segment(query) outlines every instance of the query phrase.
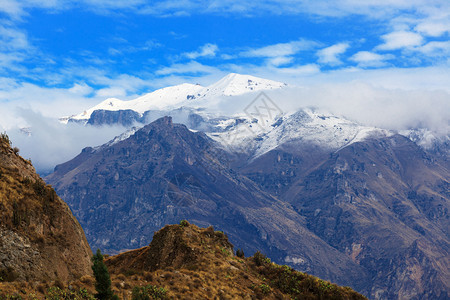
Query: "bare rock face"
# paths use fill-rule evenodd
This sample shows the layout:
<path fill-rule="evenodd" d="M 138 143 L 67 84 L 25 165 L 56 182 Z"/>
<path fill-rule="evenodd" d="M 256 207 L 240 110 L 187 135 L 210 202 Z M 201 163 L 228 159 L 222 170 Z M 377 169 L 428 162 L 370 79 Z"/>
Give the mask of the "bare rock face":
<path fill-rule="evenodd" d="M 9 138 L 5 135 L 0 138 L 0 275 L 4 281 L 25 280 L 56 280 L 67 281 L 91 273 L 91 251 L 81 227 L 66 204 L 56 195 L 55 191 L 42 180 L 36 173 L 30 162 L 24 159 L 18 155 L 18 149 L 11 149 Z"/>
<path fill-rule="evenodd" d="M 425 151 L 406 137 L 399 135 L 383 138 L 375 138 L 355 143 L 326 156 L 317 156 L 315 161 L 305 156 L 310 154 L 293 149 L 280 148 L 260 158 L 240 170 L 269 192 L 292 204 L 295 210 L 305 218 L 307 227 L 334 248 L 347 255 L 356 263 L 369 272 L 371 279 L 363 292 L 374 299 L 447 299 L 450 292 L 449 276 L 450 252 L 449 227 L 450 193 L 450 174 L 447 162 Z"/>

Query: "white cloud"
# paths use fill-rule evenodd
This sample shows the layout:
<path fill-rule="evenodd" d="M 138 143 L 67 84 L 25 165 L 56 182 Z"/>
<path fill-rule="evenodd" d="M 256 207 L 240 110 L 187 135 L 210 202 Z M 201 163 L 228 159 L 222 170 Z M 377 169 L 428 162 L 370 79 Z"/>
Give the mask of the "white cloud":
<path fill-rule="evenodd" d="M 436 56 L 449 58 L 450 54 L 450 41 L 432 41 L 416 49 L 420 52 L 427 55 L 429 57 L 436 57 Z"/>
<path fill-rule="evenodd" d="M 85 83 L 75 83 L 72 87 L 68 89 L 69 92 L 77 95 L 86 96 L 90 94 L 94 91 L 94 89 Z"/>
<path fill-rule="evenodd" d="M 393 56 L 388 54 L 387 55 L 383 55 L 372 52 L 366 51 L 360 51 L 355 54 L 348 59 L 355 62 L 361 67 L 380 67 L 386 65 L 386 60 L 393 58 Z"/>
<path fill-rule="evenodd" d="M 33 48 L 30 44 L 27 37 L 26 33 L 16 28 L 0 25 L 0 71 L 2 68 L 11 70 L 20 71 L 23 67 L 19 64 L 23 61 L 33 52 Z"/>
<path fill-rule="evenodd" d="M 16 18 L 24 14 L 24 12 L 22 6 L 18 1 L 12 0 L 1 0 L 0 3 L 0 12 L 2 12 L 14 18 Z"/>
<path fill-rule="evenodd" d="M 415 27 L 415 30 L 425 35 L 432 37 L 439 37 L 446 33 L 450 33 L 450 20 L 443 20 L 441 21 L 426 21 L 419 24 Z"/>
<path fill-rule="evenodd" d="M 450 129 L 450 93 L 442 91 L 432 91 L 419 89 L 409 90 L 380 88 L 360 81 L 342 83 L 320 83 L 316 85 L 302 88 L 294 88 L 282 91 L 267 91 L 268 96 L 284 111 L 290 111 L 305 107 L 314 107 L 320 110 L 336 114 L 365 125 L 394 130 L 402 130 L 420 127 L 429 129 L 438 135 L 447 136 Z"/>
<path fill-rule="evenodd" d="M 13 145 L 18 147 L 22 156 L 26 158 L 30 158 L 38 172 L 43 173 L 48 173 L 58 164 L 65 162 L 79 154 L 84 147 L 101 145 L 123 132 L 125 128 L 119 126 L 107 127 L 84 126 L 77 124 L 61 124 L 58 120 L 45 117 L 41 114 L 29 109 L 14 109 L 7 112 L 8 114 L 21 119 L 26 120 L 25 126 L 29 127 L 31 131 L 31 136 L 27 136 L 21 132 L 19 127 L 15 126 L 7 129 L 7 133 L 12 141 Z M 0 122 L 0 128 L 4 129 Z"/>
<path fill-rule="evenodd" d="M 285 56 L 279 56 L 277 57 L 272 57 L 267 60 L 268 65 L 271 65 L 276 67 L 289 64 L 295 59 L 293 57 Z"/>
<path fill-rule="evenodd" d="M 5 83 L 0 85 L 0 106 L 9 108 L 16 107 L 31 109 L 42 114 L 47 117 L 56 118 L 66 115 L 70 115 L 82 111 L 87 106 L 92 106 L 92 104 L 101 101 L 97 98 L 89 98 L 88 95 L 92 92 L 92 88 L 84 84 L 76 84 L 71 87 L 66 89 L 62 88 L 47 88 L 28 83 L 19 83 L 15 81 L 11 81 L 1 80 Z M 6 126 L 12 124 L 7 124 L 0 119 L 0 125 Z"/>
<path fill-rule="evenodd" d="M 280 43 L 266 46 L 258 48 L 254 48 L 248 49 L 237 54 L 238 57 L 265 58 L 265 62 L 267 67 L 277 67 L 290 64 L 294 61 L 294 56 L 302 51 L 310 50 L 319 45 L 317 42 L 306 40 L 298 40 L 285 43 Z"/>
<path fill-rule="evenodd" d="M 208 74 L 212 73 L 217 72 L 217 68 L 205 65 L 202 64 L 195 61 L 193 61 L 183 64 L 174 64 L 168 67 L 164 67 L 155 72 L 158 75 L 162 75 L 183 74 L 200 74 L 204 73 Z"/>
<path fill-rule="evenodd" d="M 245 57 L 282 57 L 291 56 L 299 52 L 304 50 L 308 50 L 318 45 L 316 42 L 305 40 L 299 40 L 297 41 L 293 41 L 286 43 L 280 43 L 259 48 L 250 49 L 240 53 L 240 56 Z"/>
<path fill-rule="evenodd" d="M 19 50 L 28 49 L 30 46 L 26 35 L 24 32 L 14 28 L 2 26 L 0 24 L 0 50 L 4 51 Z"/>
<path fill-rule="evenodd" d="M 308 65 L 294 66 L 287 68 L 283 68 L 271 69 L 273 73 L 274 72 L 284 74 L 288 74 L 296 76 L 300 75 L 304 76 L 305 75 L 317 74 L 320 73 L 320 67 L 315 64 L 306 64 Z"/>
<path fill-rule="evenodd" d="M 450 34 L 450 2 L 447 1 L 447 7 L 442 7 L 430 5 L 423 8 L 423 13 L 425 16 L 420 18 L 416 20 L 416 24 L 414 29 L 418 32 L 426 36 L 433 37 L 439 37 L 445 34 Z"/>
<path fill-rule="evenodd" d="M 110 87 L 106 88 L 103 88 L 96 91 L 96 95 L 97 97 L 106 98 L 126 98 L 127 94 L 126 90 L 120 87 Z"/>
<path fill-rule="evenodd" d="M 318 62 L 323 64 L 336 65 L 342 64 L 342 62 L 338 57 L 339 55 L 344 53 L 349 47 L 349 43 L 339 43 L 326 48 L 321 49 L 316 53 L 319 58 Z"/>
<path fill-rule="evenodd" d="M 208 43 L 204 45 L 197 51 L 192 52 L 184 53 L 184 56 L 191 59 L 196 59 L 200 57 L 214 57 L 218 51 L 219 49 L 217 45 Z"/>
<path fill-rule="evenodd" d="M 395 31 L 382 36 L 384 43 L 376 47 L 376 49 L 383 50 L 393 50 L 412 47 L 416 46 L 420 46 L 423 42 L 423 37 L 419 34 L 414 32 L 406 31 Z"/>

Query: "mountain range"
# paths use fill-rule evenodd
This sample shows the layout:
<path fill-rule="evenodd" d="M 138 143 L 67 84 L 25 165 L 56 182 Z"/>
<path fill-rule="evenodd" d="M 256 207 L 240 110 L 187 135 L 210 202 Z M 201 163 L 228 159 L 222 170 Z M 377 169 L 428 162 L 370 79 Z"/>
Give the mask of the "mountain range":
<path fill-rule="evenodd" d="M 285 84 L 237 74 L 231 74 L 209 87 L 186 84 L 159 90 L 130 101 L 110 99 L 78 115 L 62 119 L 63 122 L 81 122 L 87 126 L 119 123 L 130 127 L 129 131 L 102 146 L 85 149 L 74 159 L 58 166 L 46 179 L 70 206 L 84 228 L 91 247 L 114 253 L 146 245 L 155 230 L 166 224 L 185 219 L 202 226 L 212 226 L 227 231 L 233 244 L 250 254 L 260 249 L 274 260 L 338 283 L 350 286 L 373 299 L 446 299 L 449 294 L 449 185 L 448 136 L 424 143 L 426 130 L 418 128 L 401 133 L 362 125 L 338 116 L 308 108 L 284 112 L 264 91 L 287 88 Z M 242 112 L 231 115 L 219 108 L 242 105 Z"/>

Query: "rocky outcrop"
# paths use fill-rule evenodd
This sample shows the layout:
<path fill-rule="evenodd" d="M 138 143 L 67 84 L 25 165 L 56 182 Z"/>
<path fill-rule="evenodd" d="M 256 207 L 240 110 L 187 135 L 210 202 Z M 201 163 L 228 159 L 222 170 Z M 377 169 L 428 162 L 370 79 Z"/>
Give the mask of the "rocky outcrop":
<path fill-rule="evenodd" d="M 213 227 L 200 228 L 184 220 L 178 225 L 168 225 L 156 232 L 150 245 L 142 248 L 130 251 L 108 258 L 106 263 L 114 278 L 117 275 L 124 278 L 124 274 L 133 274 L 138 279 L 141 273 L 142 278 L 150 281 L 154 284 L 166 286 L 167 299 L 296 299 L 367 299 L 348 287 L 341 287 L 307 274 L 296 271 L 288 267 L 274 264 L 265 255 L 258 252 L 252 257 L 244 257 L 243 252 L 238 256 L 234 255 L 233 246 L 228 240 L 226 233 L 214 230 Z"/>
<path fill-rule="evenodd" d="M 0 276 L 4 281 L 23 280 L 29 281 L 36 280 L 57 280 L 66 281 L 91 273 L 90 258 L 92 254 L 82 229 L 66 204 L 56 195 L 55 191 L 42 180 L 35 172 L 30 162 L 18 156 L 18 149 L 12 149 L 8 138 L 4 133 L 0 139 Z"/>
<path fill-rule="evenodd" d="M 138 113 L 132 110 L 121 110 L 117 111 L 99 110 L 95 110 L 91 115 L 91 116 L 86 124 L 99 126 L 102 125 L 115 125 L 130 126 L 137 122 L 143 122 L 145 119 Z"/>

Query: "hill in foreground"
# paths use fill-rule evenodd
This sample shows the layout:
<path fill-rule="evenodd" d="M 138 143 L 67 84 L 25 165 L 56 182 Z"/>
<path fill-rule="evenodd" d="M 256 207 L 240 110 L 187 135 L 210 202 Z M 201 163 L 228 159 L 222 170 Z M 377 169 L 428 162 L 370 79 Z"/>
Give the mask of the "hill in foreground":
<path fill-rule="evenodd" d="M 213 227 L 200 228 L 183 220 L 179 225 L 168 225 L 156 232 L 150 245 L 145 247 L 122 253 L 105 260 L 113 279 L 113 286 L 119 296 L 124 299 L 132 296 L 132 285 L 147 286 L 148 290 L 163 292 L 168 299 L 365 299 L 365 297 L 357 293 L 348 287 L 341 287 L 313 276 L 294 270 L 287 266 L 283 266 L 272 263 L 266 256 L 258 252 L 251 257 L 238 256 L 234 254 L 233 246 L 228 240 L 227 235 L 220 231 L 214 231 Z M 135 287 L 135 294 L 139 291 Z"/>
<path fill-rule="evenodd" d="M 75 279 L 82 275 L 91 273 L 90 260 L 92 253 L 85 237 L 83 230 L 65 202 L 60 199 L 52 188 L 46 184 L 36 173 L 30 161 L 26 160 L 19 156 L 17 148 L 12 148 L 10 140 L 6 134 L 1 134 L 0 139 L 0 281 L 67 281 Z"/>

